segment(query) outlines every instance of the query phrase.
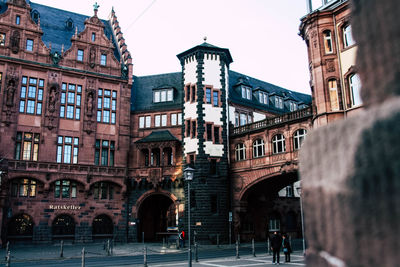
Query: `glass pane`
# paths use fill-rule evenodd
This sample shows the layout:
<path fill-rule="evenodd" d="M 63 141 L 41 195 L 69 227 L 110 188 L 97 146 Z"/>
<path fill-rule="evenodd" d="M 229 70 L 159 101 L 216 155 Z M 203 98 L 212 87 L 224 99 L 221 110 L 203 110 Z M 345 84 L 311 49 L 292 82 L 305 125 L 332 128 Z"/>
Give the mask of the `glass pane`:
<path fill-rule="evenodd" d="M 39 89 L 38 92 L 38 98 L 36 98 L 40 101 L 44 100 L 43 99 L 43 89 Z"/>
<path fill-rule="evenodd" d="M 20 101 L 20 106 L 19 111 L 20 113 L 24 113 L 25 111 L 25 101 Z"/>
<path fill-rule="evenodd" d="M 83 86 L 79 85 L 77 87 L 77 92 L 80 93 L 82 92 L 82 87 Z"/>
<path fill-rule="evenodd" d="M 26 94 L 26 88 L 27 87 L 23 86 L 21 88 L 21 98 L 25 98 Z"/>
<path fill-rule="evenodd" d="M 76 105 L 79 106 L 81 105 L 81 95 L 78 94 L 76 98 Z"/>
<path fill-rule="evenodd" d="M 104 90 L 104 95 L 107 96 L 111 96 L 111 91 L 109 90 Z"/>

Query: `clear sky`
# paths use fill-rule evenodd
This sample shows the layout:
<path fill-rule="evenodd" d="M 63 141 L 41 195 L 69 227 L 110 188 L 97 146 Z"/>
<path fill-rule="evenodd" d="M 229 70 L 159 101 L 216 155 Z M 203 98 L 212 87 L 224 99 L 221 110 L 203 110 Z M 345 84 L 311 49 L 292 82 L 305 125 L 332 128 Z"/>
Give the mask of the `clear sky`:
<path fill-rule="evenodd" d="M 98 0 L 99 7 L 98 16 L 103 19 L 107 19 L 113 5 L 117 16 L 127 45 L 133 59 L 133 74 L 139 76 L 182 71 L 176 55 L 201 43 L 206 35 L 208 43 L 230 50 L 234 62 L 230 65 L 230 69 L 244 74 L 288 89 L 310 94 L 307 51 L 305 43 L 298 34 L 300 18 L 306 14 L 306 0 L 121 0 L 117 1 L 105 0 Z M 46 0 L 37 0 L 33 2 L 87 15 L 92 15 L 95 1 L 75 0 L 62 1 Z"/>

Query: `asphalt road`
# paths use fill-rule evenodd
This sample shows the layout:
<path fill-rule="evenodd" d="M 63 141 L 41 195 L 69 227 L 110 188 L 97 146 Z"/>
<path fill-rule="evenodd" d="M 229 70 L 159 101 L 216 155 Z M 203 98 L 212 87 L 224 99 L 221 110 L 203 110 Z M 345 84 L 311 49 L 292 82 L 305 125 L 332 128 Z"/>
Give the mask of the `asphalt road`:
<path fill-rule="evenodd" d="M 225 249 L 203 250 L 199 252 L 199 263 L 196 264 L 193 257 L 193 267 L 214 266 L 214 267 L 235 266 L 239 267 L 250 266 L 272 266 L 272 256 L 265 253 L 265 249 L 258 248 L 255 253 L 260 255 L 255 258 L 251 256 L 251 248 L 240 248 L 240 259 L 236 259 L 235 255 L 235 251 L 231 249 Z M 85 262 L 86 267 L 103 267 L 143 266 L 143 255 L 137 256 L 122 256 L 100 257 L 86 257 Z M 164 266 L 175 267 L 187 266 L 187 261 L 188 253 L 186 252 L 163 254 L 153 254 L 147 256 L 147 262 L 149 267 L 154 266 L 160 267 Z M 12 267 L 44 266 L 48 267 L 53 266 L 78 267 L 81 266 L 81 258 L 68 258 L 64 259 L 21 261 L 14 261 L 10 263 Z M 305 266 L 303 259 L 303 257 L 297 254 L 298 255 L 292 255 L 292 264 L 281 264 L 281 266 Z M 283 262 L 283 255 L 281 255 L 281 261 Z M 0 266 L 5 266 L 4 261 Z"/>

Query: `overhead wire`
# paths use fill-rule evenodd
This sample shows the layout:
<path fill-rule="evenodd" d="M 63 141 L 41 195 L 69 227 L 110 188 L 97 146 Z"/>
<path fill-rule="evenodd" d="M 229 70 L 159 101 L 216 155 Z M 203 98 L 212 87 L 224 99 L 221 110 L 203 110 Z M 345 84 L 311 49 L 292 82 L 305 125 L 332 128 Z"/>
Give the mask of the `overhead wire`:
<path fill-rule="evenodd" d="M 153 0 L 150 4 L 150 5 L 147 6 L 138 16 L 126 29 L 127 30 L 131 27 L 146 13 L 154 4 L 157 0 Z"/>

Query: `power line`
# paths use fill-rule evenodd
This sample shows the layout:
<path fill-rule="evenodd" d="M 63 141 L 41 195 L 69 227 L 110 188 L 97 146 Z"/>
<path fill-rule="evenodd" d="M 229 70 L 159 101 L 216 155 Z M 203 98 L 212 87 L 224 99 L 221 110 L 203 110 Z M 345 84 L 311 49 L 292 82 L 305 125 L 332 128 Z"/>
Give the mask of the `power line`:
<path fill-rule="evenodd" d="M 153 5 L 157 0 L 153 0 L 151 4 L 150 2 L 150 5 L 146 7 L 138 17 L 125 29 L 127 30 L 132 26 L 147 12 Z"/>

